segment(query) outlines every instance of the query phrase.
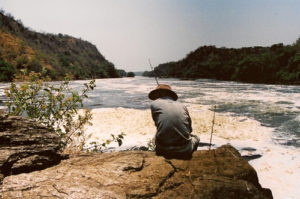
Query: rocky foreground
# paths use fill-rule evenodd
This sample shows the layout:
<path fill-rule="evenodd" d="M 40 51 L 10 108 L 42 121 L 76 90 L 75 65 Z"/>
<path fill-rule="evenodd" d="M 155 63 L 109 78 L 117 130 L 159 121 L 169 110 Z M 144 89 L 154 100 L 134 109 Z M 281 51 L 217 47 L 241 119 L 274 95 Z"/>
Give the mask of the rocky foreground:
<path fill-rule="evenodd" d="M 84 153 L 72 155 L 67 159 L 59 153 L 59 140 L 54 133 L 24 118 L 0 116 L 0 170 L 3 181 L 0 190 L 0 197 L 7 198 L 91 198 L 176 198 L 250 198 L 272 198 L 272 192 L 268 189 L 262 188 L 260 184 L 255 170 L 244 160 L 236 149 L 229 145 L 225 145 L 214 150 L 195 151 L 191 160 L 166 159 L 162 157 L 156 156 L 154 152 L 142 151 L 129 151 L 105 153 Z"/>

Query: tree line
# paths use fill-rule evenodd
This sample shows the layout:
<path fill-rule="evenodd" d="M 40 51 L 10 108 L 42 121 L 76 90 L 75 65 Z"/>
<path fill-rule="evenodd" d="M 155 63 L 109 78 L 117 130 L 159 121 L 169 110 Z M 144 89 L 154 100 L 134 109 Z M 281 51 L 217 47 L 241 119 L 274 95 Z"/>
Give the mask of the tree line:
<path fill-rule="evenodd" d="M 187 79 L 205 78 L 223 80 L 259 83 L 269 83 L 292 84 L 300 84 L 300 38 L 292 45 L 275 44 L 269 47 L 247 47 L 235 49 L 233 48 L 218 48 L 214 46 L 203 46 L 188 54 L 184 59 L 174 62 L 163 63 L 155 67 L 154 71 L 146 71 L 142 74 L 145 76 L 154 76 L 154 74 L 160 77 L 171 77 Z"/>

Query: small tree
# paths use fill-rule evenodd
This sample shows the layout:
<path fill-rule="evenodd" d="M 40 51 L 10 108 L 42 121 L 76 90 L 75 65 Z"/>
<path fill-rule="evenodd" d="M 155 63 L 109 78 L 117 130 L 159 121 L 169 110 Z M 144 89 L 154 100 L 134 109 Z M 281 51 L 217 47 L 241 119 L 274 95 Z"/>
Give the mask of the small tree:
<path fill-rule="evenodd" d="M 57 85 L 46 83 L 40 79 L 41 75 L 38 73 L 30 72 L 30 81 L 17 85 L 11 82 L 11 86 L 5 90 L 5 95 L 11 99 L 6 104 L 8 108 L 8 115 L 25 115 L 34 120 L 54 130 L 61 138 L 63 147 L 74 144 L 80 144 L 82 149 L 85 140 L 84 133 L 84 127 L 86 124 L 91 125 L 90 121 L 92 117 L 90 110 L 84 109 L 82 114 L 78 113 L 79 108 L 83 106 L 83 100 L 88 98 L 87 93 L 95 88 L 95 80 L 92 80 L 88 83 L 84 84 L 84 87 L 81 93 L 72 90 L 69 86 L 69 80 L 67 77 L 61 84 Z"/>
<path fill-rule="evenodd" d="M 11 99 L 6 104 L 8 108 L 8 115 L 25 115 L 39 123 L 44 125 L 49 128 L 53 129 L 61 138 L 61 142 L 63 149 L 67 146 L 83 150 L 86 143 L 87 136 L 84 131 L 84 127 L 91 124 L 92 115 L 89 109 L 82 109 L 82 112 L 78 112 L 83 106 L 83 100 L 88 98 L 87 93 L 95 88 L 95 80 L 91 80 L 89 83 L 85 83 L 83 90 L 79 93 L 70 89 L 69 82 L 70 78 L 66 77 L 64 81 L 57 85 L 44 82 L 41 78 L 41 74 L 39 73 L 31 72 L 29 76 L 29 81 L 18 85 L 12 82 L 10 87 L 5 90 L 5 95 Z M 123 133 L 117 135 L 111 135 L 112 138 L 104 141 L 102 143 L 98 142 L 90 142 L 90 148 L 86 148 L 87 151 L 101 151 L 107 147 L 112 142 L 117 142 L 120 147 L 125 134 Z"/>

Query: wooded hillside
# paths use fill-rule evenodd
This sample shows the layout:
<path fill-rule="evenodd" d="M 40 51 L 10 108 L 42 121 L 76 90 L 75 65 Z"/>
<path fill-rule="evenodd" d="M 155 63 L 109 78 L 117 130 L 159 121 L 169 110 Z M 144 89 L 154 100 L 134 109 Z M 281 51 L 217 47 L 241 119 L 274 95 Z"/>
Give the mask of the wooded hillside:
<path fill-rule="evenodd" d="M 272 83 L 295 84 L 300 84 L 300 38 L 292 45 L 275 44 L 270 47 L 248 47 L 236 49 L 232 48 L 218 48 L 214 46 L 203 46 L 190 53 L 183 59 L 176 62 L 171 62 L 158 65 L 155 69 L 156 74 L 161 77 L 192 78 L 208 78 L 222 80 L 227 80 L 260 83 Z M 146 76 L 154 76 L 153 72 L 146 71 L 143 75 Z"/>
<path fill-rule="evenodd" d="M 115 69 L 114 65 L 104 58 L 99 52 L 95 46 L 89 42 L 66 35 L 60 34 L 57 35 L 53 34 L 41 33 L 33 31 L 23 26 L 21 21 L 17 21 L 12 16 L 4 14 L 4 11 L 0 11 L 0 81 L 11 81 L 19 76 L 26 75 L 30 71 L 41 72 L 44 76 L 48 76 L 54 80 L 61 79 L 68 73 L 72 75 L 74 79 L 100 78 L 113 77 L 120 77 L 119 73 Z"/>

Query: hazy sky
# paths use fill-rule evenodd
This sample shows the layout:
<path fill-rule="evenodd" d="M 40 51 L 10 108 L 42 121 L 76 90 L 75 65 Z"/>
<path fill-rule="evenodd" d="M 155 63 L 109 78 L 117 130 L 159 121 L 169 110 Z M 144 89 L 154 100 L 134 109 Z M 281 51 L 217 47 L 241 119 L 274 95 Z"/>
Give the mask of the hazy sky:
<path fill-rule="evenodd" d="M 118 68 L 128 71 L 139 71 L 150 70 L 147 58 L 150 58 L 153 66 L 169 61 L 176 61 L 183 58 L 191 51 L 203 45 L 213 45 L 220 47 L 267 46 L 277 43 L 292 44 L 300 37 L 300 0 L 0 0 L 0 8 L 13 15 L 16 19 L 20 19 L 25 26 L 39 32 L 56 33 L 61 33 L 84 39 L 96 45 L 99 51 Z"/>

